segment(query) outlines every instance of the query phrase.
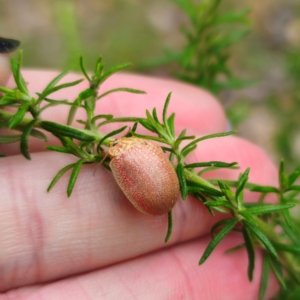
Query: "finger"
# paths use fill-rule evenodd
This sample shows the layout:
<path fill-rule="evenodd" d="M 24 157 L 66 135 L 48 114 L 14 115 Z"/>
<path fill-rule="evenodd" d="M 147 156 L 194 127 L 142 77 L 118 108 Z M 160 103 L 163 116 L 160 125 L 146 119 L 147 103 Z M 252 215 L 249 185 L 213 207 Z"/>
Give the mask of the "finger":
<path fill-rule="evenodd" d="M 167 229 L 167 216 L 156 217 L 144 215 L 135 210 L 117 186 L 110 172 L 101 167 L 93 177 L 93 166 L 87 165 L 82 168 L 71 198 L 66 198 L 66 189 L 69 176 L 64 176 L 50 193 L 45 192 L 49 183 L 58 170 L 75 160 L 55 153 L 38 153 L 33 156 L 33 162 L 24 161 L 21 157 L 17 156 L 0 161 L 0 169 L 2 181 L 0 221 L 0 242 L 2 246 L 0 260 L 0 271 L 2 278 L 0 285 L 2 291 L 13 287 L 47 281 L 109 265 L 164 247 L 164 239 Z M 195 161 L 220 160 L 226 158 L 230 161 L 238 161 L 243 168 L 250 166 L 252 170 L 250 175 L 251 181 L 262 184 L 275 185 L 276 169 L 261 149 L 250 143 L 238 138 L 225 138 L 205 141 L 194 154 Z M 174 231 L 168 245 L 188 240 L 207 233 L 220 216 L 211 217 L 203 206 L 193 198 L 189 198 L 184 202 L 179 200 L 173 211 Z M 230 172 L 216 171 L 214 176 L 232 179 Z M 248 200 L 255 200 L 258 196 L 254 194 Z M 229 171 L 235 173 L 237 179 L 237 171 Z"/>
<path fill-rule="evenodd" d="M 129 74 L 116 74 L 106 81 L 101 88 L 101 94 L 109 90 L 120 87 L 129 87 L 146 91 L 146 95 L 135 94 L 122 92 L 111 94 L 97 102 L 96 114 L 112 114 L 116 117 L 145 117 L 146 108 L 151 111 L 156 106 L 159 116 L 161 115 L 165 100 L 169 92 L 173 92 L 169 109 L 169 114 L 176 112 L 175 125 L 177 134 L 185 128 L 205 134 L 224 131 L 226 128 L 226 120 L 223 109 L 215 98 L 207 92 L 196 87 L 168 79 L 158 79 L 145 76 Z M 32 95 L 43 90 L 47 84 L 57 75 L 57 72 L 43 71 L 23 71 L 26 82 L 29 82 L 29 90 Z M 59 105 L 46 110 L 42 115 L 43 119 L 64 124 L 66 123 L 69 110 L 69 106 Z M 74 101 L 80 92 L 88 87 L 86 81 L 76 86 L 59 91 L 52 95 L 51 98 L 64 100 Z M 38 139 L 31 138 L 29 143 L 30 147 L 30 151 L 34 152 L 43 150 L 46 144 Z M 17 143 L 7 145 L 2 147 L 2 152 L 12 155 L 20 152 L 19 145 Z M 62 80 L 62 83 L 73 81 L 83 77 L 77 74 L 70 74 Z M 120 128 L 120 124 L 110 124 L 100 129 L 104 132 Z M 86 112 L 80 109 L 75 119 L 86 119 Z M 49 140 L 48 144 L 58 144 L 59 140 L 51 135 L 47 135 Z M 73 126 L 82 126 L 75 122 Z M 13 87 L 13 81 L 8 84 Z M 137 132 L 141 132 L 139 128 Z"/>
<path fill-rule="evenodd" d="M 5 295 L 9 299 L 14 298 L 21 299 L 58 299 L 144 299 L 211 299 L 250 300 L 258 298 L 262 263 L 262 256 L 260 252 L 256 252 L 256 264 L 253 281 L 249 282 L 247 278 L 247 254 L 243 249 L 230 254 L 223 253 L 228 249 L 242 243 L 241 238 L 235 234 L 231 234 L 221 242 L 203 265 L 198 266 L 199 259 L 210 239 L 208 237 L 187 243 L 178 245 L 97 271 L 63 280 L 42 287 L 13 291 Z M 275 295 L 278 290 L 278 286 L 273 276 L 270 276 L 266 296 L 266 300 Z"/>
<path fill-rule="evenodd" d="M 1 53 L 0 51 L 0 86 L 5 86 L 5 84 L 6 84 L 11 72 L 10 71 L 9 54 L 7 53 Z"/>

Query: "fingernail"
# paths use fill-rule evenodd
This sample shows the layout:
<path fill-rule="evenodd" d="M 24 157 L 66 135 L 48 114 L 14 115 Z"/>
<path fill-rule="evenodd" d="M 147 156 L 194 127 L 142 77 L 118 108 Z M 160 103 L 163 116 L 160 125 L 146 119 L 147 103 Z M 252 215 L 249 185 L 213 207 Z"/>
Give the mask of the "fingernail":
<path fill-rule="evenodd" d="M 0 53 L 9 53 L 13 51 L 19 47 L 20 43 L 20 41 L 12 39 L 11 39 L 0 37 Z"/>

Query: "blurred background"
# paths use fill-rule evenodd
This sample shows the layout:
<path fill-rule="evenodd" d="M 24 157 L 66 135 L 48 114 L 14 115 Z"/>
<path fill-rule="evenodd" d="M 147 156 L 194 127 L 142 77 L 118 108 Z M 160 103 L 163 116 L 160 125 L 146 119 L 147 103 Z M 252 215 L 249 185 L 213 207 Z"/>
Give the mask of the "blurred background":
<path fill-rule="evenodd" d="M 55 0 L 51 1 L 31 0 L 0 0 L 0 36 L 21 40 L 24 53 L 24 66 L 38 68 L 63 69 L 78 64 L 79 55 L 83 55 L 87 68 L 91 70 L 98 56 L 102 55 L 107 66 L 130 61 L 135 65 L 130 71 L 160 76 L 178 77 L 182 80 L 201 86 L 215 93 L 226 109 L 232 125 L 243 136 L 264 147 L 277 164 L 282 157 L 290 168 L 300 163 L 300 5 L 300 0 L 243 0 L 228 0 L 224 1 L 212 0 L 150 0 L 101 0 Z M 204 77 L 204 73 L 214 73 L 212 77 Z M 213 63 L 207 65 L 208 60 Z"/>

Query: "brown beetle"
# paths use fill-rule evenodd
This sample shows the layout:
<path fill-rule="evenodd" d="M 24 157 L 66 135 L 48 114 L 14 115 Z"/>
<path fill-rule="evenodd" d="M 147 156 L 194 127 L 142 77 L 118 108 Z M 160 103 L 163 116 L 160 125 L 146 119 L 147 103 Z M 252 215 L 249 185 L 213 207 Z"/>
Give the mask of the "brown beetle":
<path fill-rule="evenodd" d="M 151 215 L 160 215 L 169 212 L 174 206 L 177 200 L 179 193 L 179 182 L 175 170 L 162 150 L 158 145 L 151 141 L 135 137 L 123 137 L 111 143 L 108 153 L 111 157 L 110 166 L 115 179 L 124 193 L 131 202 L 140 212 Z"/>

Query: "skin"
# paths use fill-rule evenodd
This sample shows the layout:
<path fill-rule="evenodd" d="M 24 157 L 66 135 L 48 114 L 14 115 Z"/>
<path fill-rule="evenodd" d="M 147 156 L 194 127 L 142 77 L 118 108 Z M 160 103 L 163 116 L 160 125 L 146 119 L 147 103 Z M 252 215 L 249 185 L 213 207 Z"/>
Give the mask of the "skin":
<path fill-rule="evenodd" d="M 5 85 L 10 76 L 10 72 L 9 55 L 8 53 L 1 53 L 0 51 L 0 80 L 1 86 Z"/>
<path fill-rule="evenodd" d="M 95 165 L 83 166 L 71 197 L 67 198 L 66 191 L 68 176 L 64 176 L 49 194 L 45 190 L 58 170 L 76 159 L 68 155 L 44 151 L 44 143 L 31 139 L 32 160 L 28 161 L 19 155 L 18 145 L 0 146 L 0 151 L 11 155 L 0 160 L 0 182 L 1 186 L 0 207 L 0 292 L 0 300 L 47 299 L 209 299 L 257 299 L 261 269 L 261 253 L 257 251 L 257 260 L 253 283 L 247 281 L 247 253 L 242 249 L 233 254 L 224 254 L 225 250 L 241 243 L 241 236 L 237 233 L 230 234 L 215 250 L 211 257 L 199 268 L 198 261 L 210 239 L 208 234 L 212 225 L 220 220 L 221 216 L 211 217 L 201 203 L 190 197 L 184 202 L 179 200 L 173 210 L 174 229 L 170 240 L 166 246 L 164 240 L 167 228 L 167 216 L 148 216 L 137 211 L 126 198 L 117 185 L 111 173 L 104 168 L 98 168 L 94 175 Z M 188 134 L 203 135 L 227 130 L 227 122 L 223 110 L 215 99 L 208 93 L 195 87 L 173 81 L 126 74 L 113 75 L 103 86 L 101 93 L 108 89 L 123 86 L 147 90 L 147 95 L 136 95 L 121 93 L 110 95 L 97 105 L 97 113 L 113 113 L 117 116 L 144 116 L 145 110 L 157 107 L 159 116 L 168 92 L 173 91 L 169 112 L 176 112 L 175 125 L 178 133 L 184 128 L 188 128 Z M 261 184 L 277 185 L 277 170 L 265 152 L 255 145 L 239 137 L 232 136 L 204 141 L 189 157 L 187 162 L 218 160 L 229 162 L 238 161 L 242 169 L 216 171 L 206 176 L 228 179 L 236 179 L 239 173 L 251 166 L 250 181 Z M 24 71 L 23 75 L 32 93 L 39 91 L 58 73 L 46 71 Z M 43 114 L 44 119 L 61 122 L 66 120 L 67 108 L 57 107 Z M 57 99 L 72 99 L 87 85 L 83 83 L 76 87 L 56 94 Z M 275 294 L 279 288 L 272 275 L 268 285 L 267 299 Z M 258 195 L 245 192 L 246 201 L 257 201 Z M 58 140 L 50 136 L 49 144 L 59 144 Z M 73 80 L 79 77 L 71 74 L 66 80 Z M 118 125 L 112 125 L 106 129 L 111 130 Z M 85 117 L 78 115 L 77 120 Z"/>

